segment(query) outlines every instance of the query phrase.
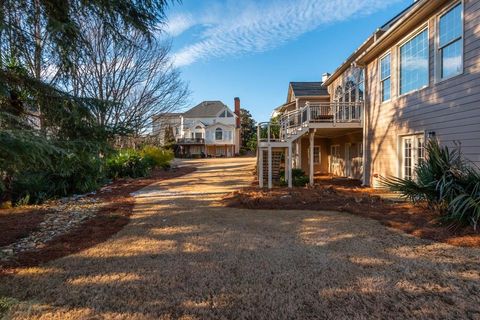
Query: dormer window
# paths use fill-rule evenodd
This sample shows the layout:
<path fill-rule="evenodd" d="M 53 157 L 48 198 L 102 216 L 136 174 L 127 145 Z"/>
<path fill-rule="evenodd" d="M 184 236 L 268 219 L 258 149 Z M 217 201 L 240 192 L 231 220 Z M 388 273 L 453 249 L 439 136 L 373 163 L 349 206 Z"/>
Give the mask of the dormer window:
<path fill-rule="evenodd" d="M 215 140 L 223 140 L 223 130 L 220 128 L 216 128 L 215 133 Z"/>
<path fill-rule="evenodd" d="M 224 110 L 218 117 L 223 118 L 228 117 L 230 117 L 228 118 L 233 117 L 233 115 L 230 111 L 226 110 Z"/>

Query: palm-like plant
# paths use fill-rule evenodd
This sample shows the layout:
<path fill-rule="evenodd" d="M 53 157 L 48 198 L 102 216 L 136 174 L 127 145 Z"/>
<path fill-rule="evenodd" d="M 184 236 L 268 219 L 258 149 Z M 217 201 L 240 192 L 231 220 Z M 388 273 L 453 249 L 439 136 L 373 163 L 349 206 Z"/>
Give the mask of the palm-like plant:
<path fill-rule="evenodd" d="M 439 211 L 446 220 L 465 223 L 469 223 L 476 229 L 480 216 L 480 174 L 477 168 L 467 163 L 462 156 L 460 148 L 455 148 L 451 150 L 447 147 L 443 147 L 435 140 L 430 140 L 426 146 L 426 159 L 419 164 L 415 169 L 415 179 L 406 179 L 395 177 L 382 178 L 383 185 L 395 192 L 399 193 L 412 202 L 426 201 L 431 208 Z"/>

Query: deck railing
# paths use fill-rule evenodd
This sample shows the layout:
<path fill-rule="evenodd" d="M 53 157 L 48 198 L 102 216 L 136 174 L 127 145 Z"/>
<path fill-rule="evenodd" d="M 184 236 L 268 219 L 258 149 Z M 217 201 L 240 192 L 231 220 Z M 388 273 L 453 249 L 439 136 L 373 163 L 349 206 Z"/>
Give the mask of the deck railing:
<path fill-rule="evenodd" d="M 280 121 L 282 128 L 287 130 L 293 128 L 297 128 L 301 126 L 305 126 L 309 123 L 333 123 L 334 125 L 337 123 L 360 122 L 362 121 L 363 111 L 363 102 L 336 102 L 314 103 L 307 102 L 305 106 L 299 109 L 288 112 L 281 116 Z"/>
<path fill-rule="evenodd" d="M 361 123 L 362 121 L 364 104 L 361 100 L 360 102 L 325 102 L 317 103 L 307 102 L 305 106 L 299 109 L 288 112 L 282 115 L 277 124 L 269 122 L 259 123 L 257 135 L 259 142 L 272 141 L 284 141 L 293 133 L 298 132 L 299 128 L 304 127 L 308 127 L 310 123 L 331 123 L 335 126 L 341 123 Z"/>
<path fill-rule="evenodd" d="M 177 143 L 180 144 L 203 144 L 205 143 L 205 139 L 203 138 L 179 138 L 178 140 L 177 138 Z"/>

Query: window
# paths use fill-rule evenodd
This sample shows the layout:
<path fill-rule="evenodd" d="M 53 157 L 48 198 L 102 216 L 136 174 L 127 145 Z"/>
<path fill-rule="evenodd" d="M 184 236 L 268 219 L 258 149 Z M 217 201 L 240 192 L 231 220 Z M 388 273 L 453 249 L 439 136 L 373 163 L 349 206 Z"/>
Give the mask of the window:
<path fill-rule="evenodd" d="M 335 91 L 334 100 L 336 102 L 342 102 L 343 100 L 343 90 L 342 86 L 338 86 Z M 337 119 L 343 119 L 343 108 L 342 108 L 339 106 L 335 108 L 336 110 L 336 115 Z"/>
<path fill-rule="evenodd" d="M 404 162 L 403 169 L 403 177 L 406 179 L 411 179 L 412 177 L 412 139 L 410 138 L 404 138 L 403 147 L 404 148 L 403 153 Z"/>
<path fill-rule="evenodd" d="M 232 132 L 233 131 L 225 131 L 225 140 L 231 140 Z"/>
<path fill-rule="evenodd" d="M 440 78 L 443 79 L 451 77 L 462 73 L 463 65 L 463 60 L 462 56 L 463 48 L 462 5 L 459 3 L 444 14 L 439 18 L 438 32 L 439 36 L 438 43 L 439 46 L 437 55 L 439 60 Z"/>
<path fill-rule="evenodd" d="M 233 117 L 233 114 L 229 111 L 227 111 L 227 117 Z"/>
<path fill-rule="evenodd" d="M 331 161 L 332 165 L 339 165 L 340 163 L 340 145 L 332 145 L 331 148 Z"/>
<path fill-rule="evenodd" d="M 343 91 L 342 86 L 338 86 L 335 91 L 335 95 L 334 100 L 337 101 L 342 101 Z"/>
<path fill-rule="evenodd" d="M 380 60 L 380 69 L 381 91 L 381 100 L 382 102 L 390 100 L 391 94 L 391 58 L 390 53 L 386 55 Z"/>
<path fill-rule="evenodd" d="M 364 101 L 365 83 L 364 69 L 360 69 L 358 77 L 358 100 L 360 101 Z"/>
<path fill-rule="evenodd" d="M 202 132 L 196 132 L 195 135 L 195 139 L 202 139 L 203 137 L 203 136 Z"/>
<path fill-rule="evenodd" d="M 402 138 L 402 169 L 401 174 L 402 178 L 409 179 L 415 179 L 415 169 L 425 158 L 425 140 L 424 135 L 413 135 L 411 136 L 407 136 Z"/>
<path fill-rule="evenodd" d="M 425 159 L 425 144 L 424 137 L 422 136 L 418 136 L 416 140 L 417 142 L 417 165 L 424 161 Z"/>
<path fill-rule="evenodd" d="M 314 146 L 314 162 L 315 164 L 319 164 L 320 162 L 320 147 L 318 146 Z"/>
<path fill-rule="evenodd" d="M 400 47 L 400 94 L 405 94 L 422 88 L 428 85 L 429 73 L 429 56 L 428 29 L 425 29 Z"/>
<path fill-rule="evenodd" d="M 216 128 L 215 133 L 215 140 L 223 140 L 223 130 L 220 128 Z"/>

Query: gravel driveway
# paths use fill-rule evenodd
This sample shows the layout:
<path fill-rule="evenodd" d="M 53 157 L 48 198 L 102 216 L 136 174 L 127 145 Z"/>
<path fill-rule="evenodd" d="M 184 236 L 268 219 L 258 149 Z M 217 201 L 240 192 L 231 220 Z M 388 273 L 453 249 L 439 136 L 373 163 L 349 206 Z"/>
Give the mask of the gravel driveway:
<path fill-rule="evenodd" d="M 0 294 L 16 299 L 19 303 L 11 309 L 9 317 L 19 319 L 406 319 L 480 319 L 480 251 L 424 241 L 383 227 L 375 221 L 344 213 L 304 211 L 244 210 L 221 207 L 221 196 L 251 182 L 252 158 L 185 161 L 198 165 L 199 170 L 191 174 L 151 185 L 137 194 L 137 204 L 130 224 L 108 241 L 80 253 L 63 258 L 37 268 L 25 269 L 0 281 Z"/>

